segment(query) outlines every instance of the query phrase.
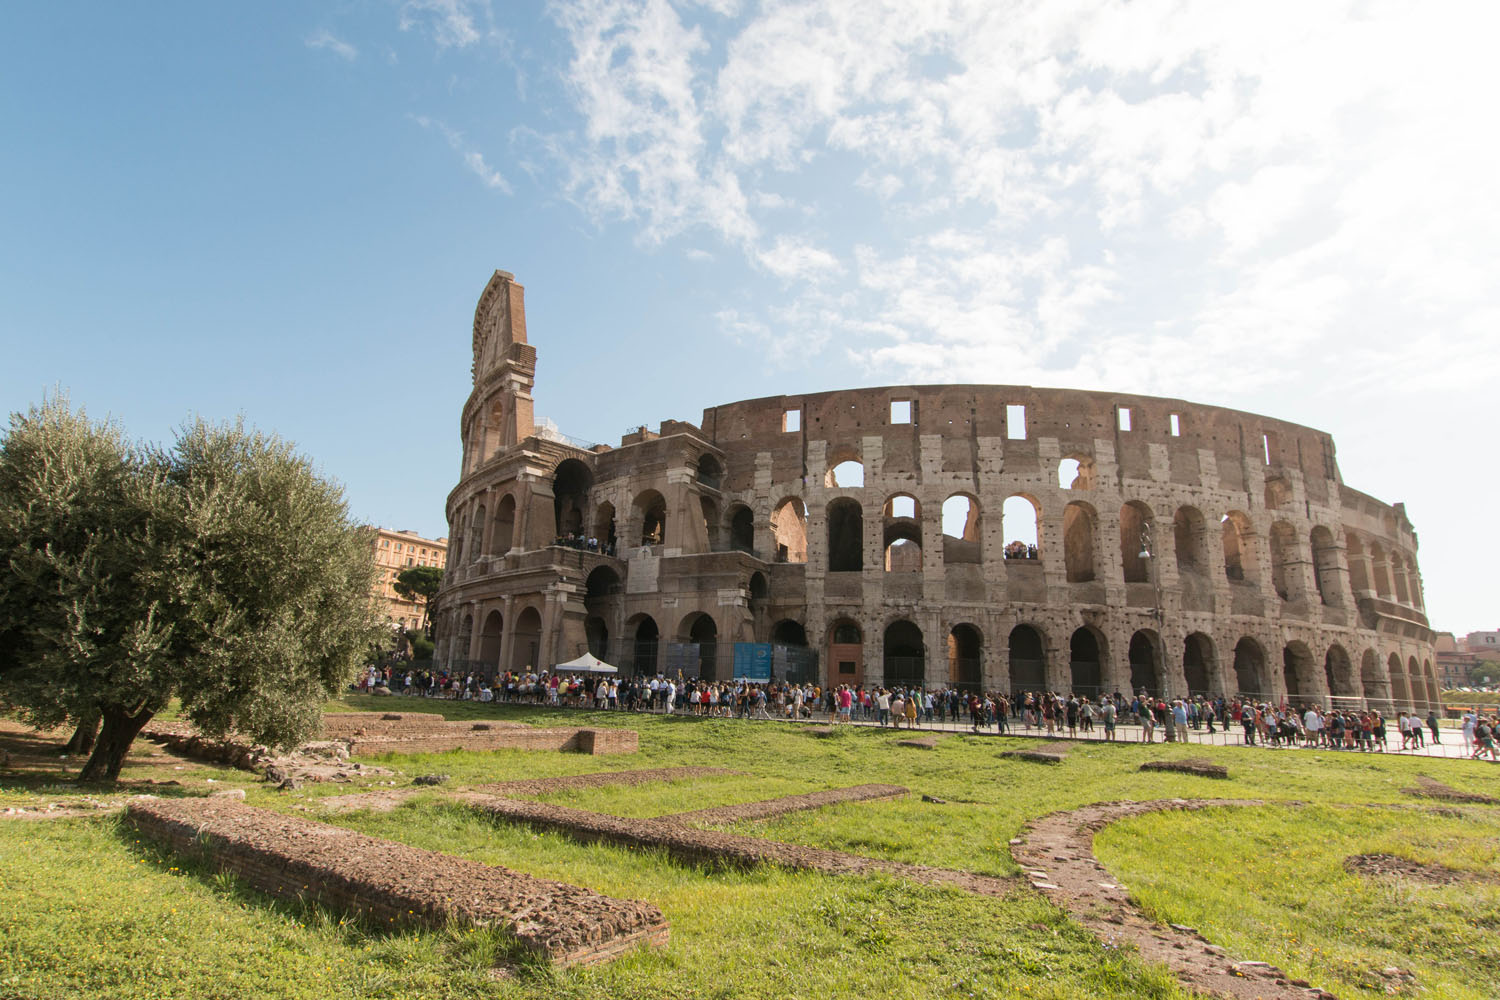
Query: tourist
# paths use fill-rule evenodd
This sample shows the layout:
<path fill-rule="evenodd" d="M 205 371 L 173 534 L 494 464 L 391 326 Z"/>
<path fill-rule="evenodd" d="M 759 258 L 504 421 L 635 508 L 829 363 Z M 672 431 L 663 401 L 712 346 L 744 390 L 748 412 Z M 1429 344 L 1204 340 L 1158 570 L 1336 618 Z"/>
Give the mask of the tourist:
<path fill-rule="evenodd" d="M 1500 762 L 1500 751 L 1497 751 L 1496 736 L 1496 728 L 1500 723 L 1500 719 L 1492 718 L 1479 718 L 1476 723 L 1474 734 L 1475 748 L 1472 755 L 1473 759 L 1483 759 L 1484 755 L 1488 754 L 1493 762 Z"/>
<path fill-rule="evenodd" d="M 1178 742 L 1187 742 L 1187 710 L 1181 699 L 1174 699 L 1172 709 L 1172 716 Z"/>
<path fill-rule="evenodd" d="M 1100 709 L 1104 727 L 1106 741 L 1115 741 L 1117 708 L 1113 700 L 1106 697 L 1102 701 Z"/>
<path fill-rule="evenodd" d="M 916 725 L 918 714 L 918 697 L 915 693 L 911 693 L 906 700 L 905 711 L 906 724 L 908 729 L 913 729 Z"/>
<path fill-rule="evenodd" d="M 1426 719 L 1426 723 L 1432 735 L 1432 741 L 1434 745 L 1440 745 L 1439 721 L 1435 710 L 1430 709 Z"/>

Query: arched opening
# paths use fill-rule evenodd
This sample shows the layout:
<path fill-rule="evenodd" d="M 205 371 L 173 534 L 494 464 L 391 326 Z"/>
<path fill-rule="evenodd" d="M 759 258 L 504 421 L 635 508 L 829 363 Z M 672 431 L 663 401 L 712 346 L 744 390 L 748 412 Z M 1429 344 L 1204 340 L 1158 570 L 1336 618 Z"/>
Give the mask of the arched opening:
<path fill-rule="evenodd" d="M 1272 525 L 1270 535 L 1271 567 L 1273 588 L 1283 601 L 1295 602 L 1304 599 L 1301 566 L 1302 558 L 1298 544 L 1298 535 L 1290 522 L 1278 521 Z"/>
<path fill-rule="evenodd" d="M 539 666 L 538 661 L 541 637 L 541 615 L 534 607 L 526 607 L 516 616 L 512 641 L 512 652 L 510 669 L 520 672 L 527 672 Z"/>
<path fill-rule="evenodd" d="M 627 632 L 632 637 L 631 660 L 631 668 L 636 675 L 653 675 L 659 672 L 658 654 L 660 633 L 656 622 L 649 615 L 636 615 L 627 624 Z"/>
<path fill-rule="evenodd" d="M 922 568 L 921 511 L 919 502 L 909 494 L 897 494 L 887 500 L 883 509 L 883 559 L 885 571 L 897 573 L 920 573 Z"/>
<path fill-rule="evenodd" d="M 775 623 L 772 632 L 772 643 L 790 646 L 806 647 L 807 643 L 805 627 L 802 623 L 791 619 L 784 619 Z"/>
<path fill-rule="evenodd" d="M 1095 534 L 1096 514 L 1090 505 L 1079 502 L 1068 503 L 1064 513 L 1064 550 L 1066 578 L 1069 583 L 1089 582 L 1095 580 Z"/>
<path fill-rule="evenodd" d="M 1211 638 L 1203 633 L 1195 632 L 1188 635 L 1185 640 L 1183 657 L 1184 675 L 1189 694 L 1193 696 L 1212 694 L 1215 656 L 1214 646 Z"/>
<path fill-rule="evenodd" d="M 943 536 L 943 555 L 945 564 L 979 564 L 982 560 L 980 505 L 975 498 L 966 494 L 954 494 L 945 500 L 941 509 Z"/>
<path fill-rule="evenodd" d="M 607 662 L 610 658 L 609 651 L 609 633 L 606 621 L 601 617 L 594 614 L 585 619 L 585 636 L 589 653 L 598 658 Z"/>
<path fill-rule="evenodd" d="M 479 660 L 489 669 L 499 669 L 501 648 L 503 636 L 503 617 L 500 611 L 492 610 L 484 618 L 480 637 Z"/>
<path fill-rule="evenodd" d="M 729 546 L 732 551 L 750 553 L 754 552 L 754 522 L 753 513 L 749 507 L 741 504 L 731 507 L 729 515 Z"/>
<path fill-rule="evenodd" d="M 1059 487 L 1066 490 L 1092 490 L 1096 487 L 1097 469 L 1093 457 L 1081 454 L 1073 454 L 1060 460 L 1058 468 Z"/>
<path fill-rule="evenodd" d="M 651 546 L 663 544 L 665 540 L 667 511 L 666 502 L 660 493 L 654 490 L 647 490 L 638 496 L 634 503 L 635 512 L 641 526 L 638 544 L 644 546 Z"/>
<path fill-rule="evenodd" d="M 1424 662 L 1423 671 L 1426 681 L 1428 700 L 1431 706 L 1435 708 L 1441 704 L 1441 692 L 1437 678 L 1430 660 Z"/>
<path fill-rule="evenodd" d="M 481 504 L 475 508 L 471 521 L 468 537 L 470 539 L 469 548 L 470 561 L 477 561 L 483 553 L 483 541 L 486 518 L 486 507 Z"/>
<path fill-rule="evenodd" d="M 1395 706 L 1398 710 L 1409 710 L 1413 708 L 1413 698 L 1405 673 L 1398 655 L 1393 653 L 1388 656 L 1387 667 L 1390 688 Z"/>
<path fill-rule="evenodd" d="M 1310 533 L 1309 541 L 1313 559 L 1312 563 L 1316 588 L 1321 603 L 1327 606 L 1338 606 L 1342 603 L 1338 579 L 1338 558 L 1336 544 L 1332 532 L 1324 526 L 1315 526 Z"/>
<path fill-rule="evenodd" d="M 588 494 L 593 484 L 593 471 L 582 461 L 570 458 L 559 463 L 554 473 L 553 482 L 554 509 L 557 538 L 582 534 L 585 512 L 589 505 Z"/>
<path fill-rule="evenodd" d="M 699 459 L 696 470 L 696 478 L 699 484 L 705 487 L 716 491 L 721 489 L 724 472 L 722 464 L 713 454 L 704 454 Z"/>
<path fill-rule="evenodd" d="M 1393 592 L 1385 552 L 1378 542 L 1372 542 L 1370 546 L 1370 559 L 1372 570 L 1374 588 L 1378 596 L 1389 601 L 1393 596 Z"/>
<path fill-rule="evenodd" d="M 947 645 L 950 684 L 958 688 L 975 691 L 979 690 L 982 679 L 982 636 L 978 628 L 970 624 L 962 623 L 953 626 L 949 633 Z"/>
<path fill-rule="evenodd" d="M 864 487 L 864 468 L 862 462 L 855 458 L 841 459 L 835 464 L 830 466 L 825 476 L 825 488 L 831 489 Z"/>
<path fill-rule="evenodd" d="M 1248 516 L 1238 511 L 1230 511 L 1222 520 L 1222 533 L 1225 573 L 1230 582 L 1254 582 L 1257 578 L 1252 528 Z"/>
<path fill-rule="evenodd" d="M 1075 630 L 1070 639 L 1070 674 L 1072 693 L 1093 698 L 1103 693 L 1102 634 L 1092 627 L 1084 626 Z"/>
<path fill-rule="evenodd" d="M 1177 569 L 1180 574 L 1206 575 L 1208 571 L 1207 522 L 1200 510 L 1191 506 L 1182 506 L 1176 511 L 1173 521 L 1173 534 Z"/>
<path fill-rule="evenodd" d="M 1026 692 L 1041 692 L 1046 690 L 1046 673 L 1045 646 L 1040 632 L 1032 626 L 1023 624 L 1015 626 L 1010 632 L 1008 644 L 1008 667 L 1011 695 L 1015 697 Z"/>
<path fill-rule="evenodd" d="M 1313 698 L 1318 693 L 1315 677 L 1315 660 L 1306 644 L 1298 641 L 1285 644 L 1283 654 L 1283 677 L 1288 699 Z"/>
<path fill-rule="evenodd" d="M 798 497 L 789 497 L 782 500 L 772 514 L 771 525 L 773 540 L 776 547 L 775 562 L 805 563 L 807 559 L 807 516 L 805 504 Z M 858 507 L 856 501 L 848 501 Z"/>
<path fill-rule="evenodd" d="M 1152 534 L 1153 514 L 1149 507 L 1140 501 L 1130 501 L 1122 506 L 1120 514 L 1120 548 L 1123 578 L 1126 583 L 1150 583 L 1150 560 L 1156 556 Z"/>
<path fill-rule="evenodd" d="M 1143 691 L 1155 695 L 1161 694 L 1162 660 L 1161 639 L 1153 630 L 1139 630 L 1132 635 L 1129 648 L 1130 682 L 1132 691 L 1136 693 Z"/>
<path fill-rule="evenodd" d="M 723 550 L 718 503 L 713 498 L 706 496 L 699 496 L 699 502 L 700 510 L 708 551 L 715 552 Z"/>
<path fill-rule="evenodd" d="M 1400 554 L 1392 552 L 1390 557 L 1394 594 L 1397 602 L 1404 605 L 1410 605 L 1410 598 L 1404 561 Z"/>
<path fill-rule="evenodd" d="M 1382 706 L 1388 711 L 1391 707 L 1391 691 L 1389 677 L 1382 673 L 1377 653 L 1372 649 L 1368 649 L 1362 654 L 1360 676 L 1363 694 L 1367 703 Z"/>
<path fill-rule="evenodd" d="M 459 660 L 467 660 L 470 655 L 474 623 L 473 616 L 466 613 L 461 620 L 455 644 L 449 650 L 450 659 Z"/>
<path fill-rule="evenodd" d="M 506 494 L 497 505 L 493 528 L 487 555 L 503 556 L 513 548 L 516 502 L 512 494 Z"/>
<path fill-rule="evenodd" d="M 828 651 L 829 675 L 826 682 L 830 686 L 842 684 L 854 685 L 863 682 L 863 642 L 862 631 L 856 622 L 846 618 L 834 620 L 829 629 L 829 647 Z"/>
<path fill-rule="evenodd" d="M 1349 569 L 1351 589 L 1357 594 L 1369 592 L 1371 588 L 1367 567 L 1366 555 L 1359 537 L 1351 532 L 1345 532 L 1347 562 Z"/>
<path fill-rule="evenodd" d="M 1427 701 L 1426 690 L 1423 677 L 1415 657 L 1408 657 L 1406 674 L 1412 702 L 1418 704 Z"/>
<path fill-rule="evenodd" d="M 828 555 L 830 572 L 857 572 L 863 569 L 862 511 L 858 502 L 850 498 L 839 498 L 827 506 Z"/>
<path fill-rule="evenodd" d="M 922 632 L 915 624 L 903 619 L 893 622 L 887 626 L 884 635 L 884 679 L 887 686 L 922 686 L 925 676 L 925 649 Z"/>
<path fill-rule="evenodd" d="M 698 676 L 704 680 L 717 680 L 717 627 L 715 621 L 706 613 L 695 613 L 687 616 L 680 625 L 679 640 L 696 645 Z"/>
<path fill-rule="evenodd" d="M 1004 555 L 1007 560 L 1028 559 L 1037 560 L 1040 552 L 1039 541 L 1040 506 L 1034 498 L 1020 494 L 1009 496 L 1002 504 L 1002 536 L 1004 543 Z"/>
<path fill-rule="evenodd" d="M 768 599 L 769 593 L 768 579 L 765 574 L 758 571 L 751 574 L 748 586 L 749 597 L 752 603 L 752 610 L 755 602 L 763 602 Z"/>
<path fill-rule="evenodd" d="M 1239 695 L 1259 698 L 1268 692 L 1265 652 L 1258 642 L 1248 637 L 1243 637 L 1237 644 L 1234 651 L 1234 672 Z"/>
<path fill-rule="evenodd" d="M 1346 651 L 1339 644 L 1333 644 L 1326 651 L 1324 669 L 1326 687 L 1332 698 L 1357 702 L 1361 697 L 1360 686 L 1355 676 L 1352 663 Z"/>
<path fill-rule="evenodd" d="M 615 511 L 613 505 L 607 501 L 599 504 L 595 511 L 593 526 L 593 536 L 598 539 L 602 551 L 611 555 L 615 554 L 616 535 Z"/>

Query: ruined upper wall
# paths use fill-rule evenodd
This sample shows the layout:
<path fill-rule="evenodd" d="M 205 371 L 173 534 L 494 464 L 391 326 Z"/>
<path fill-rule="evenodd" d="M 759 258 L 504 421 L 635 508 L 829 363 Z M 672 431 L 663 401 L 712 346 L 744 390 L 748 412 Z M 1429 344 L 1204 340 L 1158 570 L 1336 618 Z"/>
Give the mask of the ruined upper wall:
<path fill-rule="evenodd" d="M 1209 481 L 1224 489 L 1249 489 L 1244 473 L 1247 464 L 1264 467 L 1267 479 L 1298 472 L 1311 502 L 1329 503 L 1340 481 L 1332 438 L 1324 432 L 1252 413 L 1158 397 L 1025 386 L 934 385 L 881 387 L 745 400 L 704 410 L 702 431 L 729 454 L 770 452 L 776 480 L 823 474 L 824 469 L 804 469 L 807 441 L 826 440 L 828 456 L 853 457 L 862 454 L 866 438 L 880 438 L 884 469 L 909 469 L 918 479 L 922 476 L 920 440 L 933 435 L 942 438 L 943 473 L 970 471 L 981 440 L 1002 442 L 1006 475 L 1045 470 L 1059 458 L 1099 455 L 1102 444 L 1112 451 L 1121 479 L 1153 479 L 1153 468 L 1169 467 L 1171 481 L 1194 486 Z M 731 461 L 729 489 L 746 488 L 750 464 Z M 892 403 L 910 403 L 910 423 L 891 423 Z M 1006 408 L 1024 406 L 1024 437 Z M 784 430 L 788 412 L 800 413 L 800 429 Z M 1121 410 L 1128 411 L 1129 430 L 1122 429 Z"/>

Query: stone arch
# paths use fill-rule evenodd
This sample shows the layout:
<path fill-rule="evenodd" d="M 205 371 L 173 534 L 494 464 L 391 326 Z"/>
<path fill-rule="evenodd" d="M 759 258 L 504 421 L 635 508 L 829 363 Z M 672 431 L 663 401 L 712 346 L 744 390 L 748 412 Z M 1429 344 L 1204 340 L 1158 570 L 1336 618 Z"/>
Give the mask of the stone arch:
<path fill-rule="evenodd" d="M 1097 514 L 1091 505 L 1080 501 L 1073 501 L 1065 507 L 1063 524 L 1064 544 L 1064 557 L 1067 583 L 1092 582 L 1096 577 L 1096 552 Z"/>
<path fill-rule="evenodd" d="M 625 632 L 630 638 L 631 646 L 631 669 L 637 675 L 653 675 L 659 673 L 659 658 L 660 636 L 659 628 L 654 618 L 646 614 L 633 615 L 626 623 Z"/>
<path fill-rule="evenodd" d="M 461 618 L 455 643 L 450 646 L 449 653 L 450 660 L 458 660 L 467 661 L 472 647 L 472 639 L 474 624 L 474 619 L 471 613 L 466 612 Z"/>
<path fill-rule="evenodd" d="M 508 553 L 514 545 L 514 534 L 516 511 L 516 500 L 512 494 L 506 492 L 497 505 L 490 545 L 486 554 L 502 556 Z"/>
<path fill-rule="evenodd" d="M 609 632 L 607 624 L 603 617 L 596 615 L 590 615 L 585 620 L 584 626 L 587 649 L 594 656 L 607 662 L 610 660 L 609 647 Z"/>
<path fill-rule="evenodd" d="M 665 543 L 667 526 L 667 507 L 664 497 L 655 489 L 648 489 L 639 494 L 634 501 L 634 517 L 640 526 L 638 544 L 642 546 L 659 545 Z"/>
<path fill-rule="evenodd" d="M 757 570 L 750 575 L 748 583 L 748 594 L 752 603 L 767 600 L 769 596 L 769 587 L 767 575 Z"/>
<path fill-rule="evenodd" d="M 909 620 L 902 618 L 891 622 L 886 628 L 884 634 L 884 681 L 887 686 L 900 685 L 923 686 L 925 679 L 925 644 L 922 630 Z"/>
<path fill-rule="evenodd" d="M 1093 698 L 1104 692 L 1104 651 L 1107 641 L 1102 632 L 1091 626 L 1082 626 L 1074 631 L 1070 638 L 1070 688 L 1073 693 Z"/>
<path fill-rule="evenodd" d="M 1427 701 L 1426 687 L 1415 655 L 1408 657 L 1406 674 L 1413 704 Z"/>
<path fill-rule="evenodd" d="M 699 458 L 695 472 L 696 481 L 702 486 L 716 491 L 721 489 L 724 475 L 724 467 L 717 457 L 709 453 L 705 453 Z"/>
<path fill-rule="evenodd" d="M 1133 500 L 1125 503 L 1120 510 L 1120 549 L 1123 579 L 1127 583 L 1150 583 L 1150 560 L 1155 557 L 1153 532 L 1154 516 L 1150 507 L 1141 501 Z"/>
<path fill-rule="evenodd" d="M 606 501 L 600 503 L 595 509 L 592 533 L 599 541 L 604 551 L 612 551 L 617 539 L 616 534 L 616 527 L 615 510 L 612 503 Z"/>
<path fill-rule="evenodd" d="M 717 624 L 711 616 L 703 612 L 692 612 L 685 616 L 679 625 L 678 634 L 678 641 L 697 644 L 699 677 L 705 680 L 716 680 L 718 632 Z"/>
<path fill-rule="evenodd" d="M 750 553 L 754 552 L 754 516 L 750 507 L 742 503 L 731 505 L 727 513 L 729 544 L 730 550 Z M 805 533 L 803 543 L 803 555 L 805 560 Z"/>
<path fill-rule="evenodd" d="M 803 647 L 807 646 L 807 638 L 805 626 L 800 622 L 794 619 L 786 618 L 776 622 L 772 629 L 772 642 L 784 645 Z"/>
<path fill-rule="evenodd" d="M 541 615 L 535 607 L 527 605 L 515 616 L 511 639 L 511 662 L 510 669 L 520 672 L 545 666 L 538 663 L 541 641 Z"/>
<path fill-rule="evenodd" d="M 1130 685 L 1132 693 L 1146 692 L 1155 695 L 1161 694 L 1164 674 L 1162 642 L 1159 633 L 1150 629 L 1140 629 L 1132 635 L 1129 647 Z"/>
<path fill-rule="evenodd" d="M 1326 527 L 1318 524 L 1309 533 L 1309 546 L 1311 551 L 1315 585 L 1321 603 L 1327 606 L 1336 607 L 1342 604 L 1341 589 L 1338 585 L 1338 554 L 1334 534 Z"/>
<path fill-rule="evenodd" d="M 981 509 L 977 498 L 970 494 L 960 492 L 952 494 L 944 500 L 941 510 L 941 517 L 943 533 L 943 556 L 945 564 L 978 564 L 982 562 Z"/>
<path fill-rule="evenodd" d="M 827 505 L 826 516 L 828 539 L 828 572 L 856 572 L 863 570 L 863 542 L 862 509 L 858 501 L 851 498 L 838 498 Z"/>
<path fill-rule="evenodd" d="M 1003 502 L 1001 512 L 1002 537 L 1005 548 L 1005 559 L 1029 558 L 1033 553 L 1040 553 L 1042 511 L 1040 503 L 1035 496 L 1023 493 L 1009 495 Z"/>
<path fill-rule="evenodd" d="M 969 623 L 959 623 L 951 626 L 947 639 L 947 654 L 950 685 L 967 690 L 978 691 L 982 683 L 983 673 L 983 637 L 979 627 Z"/>
<path fill-rule="evenodd" d="M 1214 678 L 1217 674 L 1216 651 L 1211 637 L 1201 632 L 1193 632 L 1186 636 L 1184 643 L 1183 660 L 1184 676 L 1190 696 L 1207 695 L 1214 691 Z"/>
<path fill-rule="evenodd" d="M 1059 488 L 1066 490 L 1094 490 L 1097 483 L 1097 467 L 1094 458 L 1084 453 L 1071 453 L 1060 460 L 1058 467 Z"/>
<path fill-rule="evenodd" d="M 776 546 L 775 561 L 789 563 L 805 563 L 807 559 L 807 514 L 804 502 L 798 497 L 789 497 L 782 499 L 773 512 L 771 519 L 772 537 Z"/>
<path fill-rule="evenodd" d="M 608 565 L 598 565 L 590 572 L 585 581 L 585 592 L 584 601 L 586 609 L 593 613 L 603 613 L 603 608 L 607 602 L 617 600 L 623 589 L 621 578 L 614 568 Z"/>
<path fill-rule="evenodd" d="M 827 460 L 827 469 L 824 476 L 824 485 L 826 489 L 857 488 L 864 486 L 864 467 L 861 455 L 857 448 L 845 445 L 830 449 Z"/>
<path fill-rule="evenodd" d="M 1346 701 L 1359 701 L 1362 696 L 1360 684 L 1347 651 L 1338 642 L 1329 646 L 1325 654 L 1324 672 L 1327 689 L 1331 698 Z"/>
<path fill-rule="evenodd" d="M 1272 523 L 1270 534 L 1271 573 L 1273 588 L 1283 601 L 1296 602 L 1304 599 L 1302 574 L 1299 568 L 1303 560 L 1297 530 L 1288 522 L 1283 520 Z"/>
<path fill-rule="evenodd" d="M 1045 641 L 1041 630 L 1027 622 L 1012 627 L 1008 640 L 1008 672 L 1011 696 L 1015 697 L 1028 692 L 1041 692 L 1047 690 L 1047 663 Z"/>
<path fill-rule="evenodd" d="M 1208 534 L 1206 518 L 1197 507 L 1185 505 L 1177 509 L 1173 519 L 1173 532 L 1176 563 L 1179 574 L 1191 574 L 1207 575 L 1209 563 L 1207 540 Z"/>
<path fill-rule="evenodd" d="M 1315 660 L 1306 643 L 1299 641 L 1285 643 L 1283 650 L 1283 682 L 1288 699 L 1314 699 L 1318 693 Z"/>
<path fill-rule="evenodd" d="M 1374 588 L 1377 596 L 1390 601 L 1394 595 L 1390 579 L 1389 569 L 1384 550 L 1378 542 L 1372 542 L 1369 549 Z"/>
<path fill-rule="evenodd" d="M 482 542 L 486 518 L 486 507 L 482 503 L 475 507 L 472 517 L 468 536 L 470 540 L 468 547 L 470 562 L 477 561 L 483 553 L 483 546 Z"/>
<path fill-rule="evenodd" d="M 1351 586 L 1355 593 L 1368 592 L 1372 590 L 1364 548 L 1358 534 L 1345 530 L 1346 550 Z"/>
<path fill-rule="evenodd" d="M 589 495 L 594 479 L 592 469 L 579 459 L 570 458 L 562 461 L 555 467 L 552 483 L 556 537 L 582 533 L 585 513 L 588 509 Z"/>
<path fill-rule="evenodd" d="M 888 498 L 883 507 L 882 518 L 883 535 L 882 540 L 884 568 L 886 572 L 920 572 L 922 568 L 921 506 L 919 501 L 909 493 L 897 493 Z"/>
<path fill-rule="evenodd" d="M 829 667 L 828 684 L 857 684 L 863 681 L 863 631 L 857 622 L 847 617 L 839 617 L 830 622 L 828 629 L 828 657 Z"/>
<path fill-rule="evenodd" d="M 1241 511 L 1230 511 L 1222 520 L 1222 535 L 1225 575 L 1232 582 L 1255 582 L 1258 578 L 1258 567 L 1256 563 L 1253 528 L 1249 517 Z"/>
<path fill-rule="evenodd" d="M 1397 710 L 1408 710 L 1414 708 L 1413 697 L 1399 655 L 1395 653 L 1390 653 L 1387 659 L 1387 668 L 1392 698 Z"/>
<path fill-rule="evenodd" d="M 478 658 L 488 669 L 498 670 L 501 666 L 500 662 L 501 646 L 504 633 L 502 613 L 498 610 L 491 610 L 484 618 L 481 630 Z"/>
<path fill-rule="evenodd" d="M 1395 600 L 1402 605 L 1411 605 L 1404 559 L 1400 553 L 1392 550 L 1390 557 L 1390 566 Z"/>
<path fill-rule="evenodd" d="M 1441 689 L 1431 661 L 1426 659 L 1423 664 L 1423 672 L 1426 682 L 1429 704 L 1435 708 L 1442 703 Z"/>
<path fill-rule="evenodd" d="M 1233 664 L 1236 686 L 1239 694 L 1256 698 L 1266 696 L 1270 691 L 1265 650 L 1258 641 L 1250 637 L 1242 637 L 1235 646 Z"/>

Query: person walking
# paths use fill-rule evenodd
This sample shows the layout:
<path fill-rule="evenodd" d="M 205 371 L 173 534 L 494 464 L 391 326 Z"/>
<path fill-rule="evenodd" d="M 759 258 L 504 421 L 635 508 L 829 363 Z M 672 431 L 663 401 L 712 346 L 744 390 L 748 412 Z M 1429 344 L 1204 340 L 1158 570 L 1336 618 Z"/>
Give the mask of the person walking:
<path fill-rule="evenodd" d="M 1439 722 L 1435 709 L 1430 709 L 1426 721 L 1428 727 L 1432 735 L 1432 739 L 1433 745 L 1440 745 Z"/>

